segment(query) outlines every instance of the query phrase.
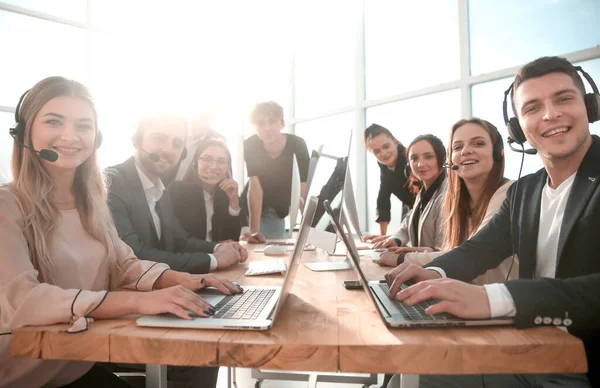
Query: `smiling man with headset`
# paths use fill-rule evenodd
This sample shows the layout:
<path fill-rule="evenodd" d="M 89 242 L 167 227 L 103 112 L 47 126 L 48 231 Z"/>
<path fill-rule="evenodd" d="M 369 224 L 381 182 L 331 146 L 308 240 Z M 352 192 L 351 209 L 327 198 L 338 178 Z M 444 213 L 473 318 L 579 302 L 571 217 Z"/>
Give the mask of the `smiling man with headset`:
<path fill-rule="evenodd" d="M 600 221 L 600 138 L 590 133 L 589 124 L 600 119 L 600 95 L 591 77 L 580 68 L 559 57 L 542 57 L 524 66 L 505 94 L 504 112 L 511 143 L 523 144 L 526 140 L 535 150 L 517 150 L 531 154 L 538 152 L 545 169 L 524 177 L 510 188 L 504 204 L 487 226 L 465 243 L 422 268 L 410 263 L 403 263 L 387 275 L 391 296 L 410 305 L 432 298 L 440 301 L 426 310 L 431 314 L 446 312 L 465 318 L 514 317 L 516 327 L 523 328 L 547 325 L 561 326 L 584 341 L 588 362 L 589 374 L 449 376 L 425 376 L 421 378 L 421 386 L 483 386 L 487 387 L 520 386 L 584 387 L 600 385 L 600 261 L 600 241 L 596 232 Z M 479 286 L 466 283 L 488 270 L 496 267 L 508 256 L 517 254 L 520 262 L 519 279 L 501 283 Z M 506 98 L 510 95 L 517 118 L 508 118 Z M 586 94 L 580 72 L 592 87 L 594 93 Z M 400 291 L 401 284 L 413 279 L 417 284 Z"/>

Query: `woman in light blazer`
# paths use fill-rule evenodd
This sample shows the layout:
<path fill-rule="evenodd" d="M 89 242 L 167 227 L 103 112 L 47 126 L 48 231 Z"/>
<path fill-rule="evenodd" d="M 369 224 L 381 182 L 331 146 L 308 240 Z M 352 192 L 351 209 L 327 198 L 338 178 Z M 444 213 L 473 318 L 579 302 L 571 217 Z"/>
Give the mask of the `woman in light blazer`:
<path fill-rule="evenodd" d="M 448 150 L 449 161 L 452 166 L 447 179 L 448 187 L 445 195 L 441 221 L 443 220 L 444 238 L 441 251 L 412 252 L 399 248 L 394 251 L 400 255 L 397 262 L 407 261 L 423 266 L 438 256 L 458 246 L 474 235 L 489 222 L 498 211 L 506 196 L 507 191 L 513 182 L 504 177 L 504 149 L 501 136 L 496 127 L 488 121 L 477 118 L 461 119 L 453 125 Z M 512 257 L 508 257 L 499 267 L 489 270 L 472 281 L 476 284 L 496 283 L 518 278 L 519 261 L 516 256 L 513 264 Z"/>
<path fill-rule="evenodd" d="M 407 184 L 416 194 L 416 199 L 413 208 L 393 235 L 376 243 L 375 248 L 393 248 L 404 247 L 405 252 L 412 252 L 435 251 L 441 249 L 444 236 L 441 219 L 443 198 L 447 188 L 446 175 L 443 167 L 446 157 L 445 147 L 440 139 L 433 135 L 428 134 L 419 136 L 412 141 L 406 150 L 406 156 L 409 163 L 406 168 Z M 379 265 L 396 266 L 399 255 L 392 250 L 380 254 Z"/>

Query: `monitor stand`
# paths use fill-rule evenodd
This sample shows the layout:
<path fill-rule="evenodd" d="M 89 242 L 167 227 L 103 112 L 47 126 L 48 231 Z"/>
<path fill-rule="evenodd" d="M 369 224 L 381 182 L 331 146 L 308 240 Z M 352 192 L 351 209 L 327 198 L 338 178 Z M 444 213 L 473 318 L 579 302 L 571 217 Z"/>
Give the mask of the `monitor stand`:
<path fill-rule="evenodd" d="M 306 267 L 313 271 L 333 271 L 348 270 L 352 269 L 352 265 L 347 257 L 342 261 L 329 261 L 309 262 L 305 263 Z"/>

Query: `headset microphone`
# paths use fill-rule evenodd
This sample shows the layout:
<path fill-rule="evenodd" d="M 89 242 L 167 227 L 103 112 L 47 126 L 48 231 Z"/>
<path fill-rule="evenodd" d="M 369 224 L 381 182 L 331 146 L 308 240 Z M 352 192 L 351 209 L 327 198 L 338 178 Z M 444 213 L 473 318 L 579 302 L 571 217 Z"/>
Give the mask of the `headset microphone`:
<path fill-rule="evenodd" d="M 58 153 L 54 151 L 47 149 L 43 149 L 39 150 L 39 151 L 31 147 L 27 146 L 17 138 L 17 136 L 11 131 L 10 135 L 15 139 L 19 145 L 36 153 L 43 159 L 49 162 L 55 162 L 58 158 Z"/>
<path fill-rule="evenodd" d="M 456 171 L 460 168 L 459 167 L 458 165 L 450 165 L 447 163 L 442 166 L 444 168 L 450 169 Z"/>
<path fill-rule="evenodd" d="M 150 160 L 155 163 L 159 162 L 160 158 L 160 157 L 157 153 L 151 152 L 153 153 L 149 153 L 140 147 L 139 149 L 143 152 L 147 154 L 148 155 Z"/>
<path fill-rule="evenodd" d="M 510 149 L 516 152 L 521 153 L 527 154 L 529 155 L 533 155 L 537 154 L 537 150 L 532 148 L 528 149 L 518 149 L 514 147 L 513 146 L 512 144 L 516 142 L 512 139 L 513 138 L 508 137 L 507 142 L 508 144 Z"/>

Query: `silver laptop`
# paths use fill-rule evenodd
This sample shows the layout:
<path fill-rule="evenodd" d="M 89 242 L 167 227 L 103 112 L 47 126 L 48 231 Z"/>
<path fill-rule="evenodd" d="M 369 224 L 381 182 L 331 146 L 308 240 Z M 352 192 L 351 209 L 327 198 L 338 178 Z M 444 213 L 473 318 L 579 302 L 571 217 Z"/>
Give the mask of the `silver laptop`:
<path fill-rule="evenodd" d="M 367 280 L 360 266 L 360 258 L 353 239 L 348 237 L 337 218 L 333 216 L 332 208 L 327 200 L 324 204 L 325 209 L 332 219 L 336 232 L 346 246 L 350 258 L 362 284 L 363 288 L 375 305 L 379 314 L 386 326 L 396 328 L 448 327 L 471 326 L 512 325 L 514 321 L 508 318 L 478 319 L 465 319 L 446 313 L 431 315 L 425 313 L 425 309 L 438 301 L 431 299 L 412 306 L 408 306 L 397 300 L 389 298 L 389 288 L 386 280 L 372 281 Z M 343 222 L 347 229 L 350 230 L 347 220 L 343 218 Z M 404 283 L 402 289 L 407 287 Z"/>
<path fill-rule="evenodd" d="M 304 249 L 318 201 L 316 197 L 310 197 L 304 210 L 303 219 L 297 241 L 282 286 L 245 286 L 242 294 L 225 296 L 215 289 L 211 290 L 201 290 L 198 294 L 209 303 L 213 305 L 217 310 L 212 317 L 197 317 L 191 320 L 186 320 L 171 314 L 165 314 L 140 317 L 136 322 L 140 326 L 209 329 L 260 330 L 266 330 L 271 328 L 283 305 L 288 294 L 294 283 L 298 270 L 299 263 Z"/>

